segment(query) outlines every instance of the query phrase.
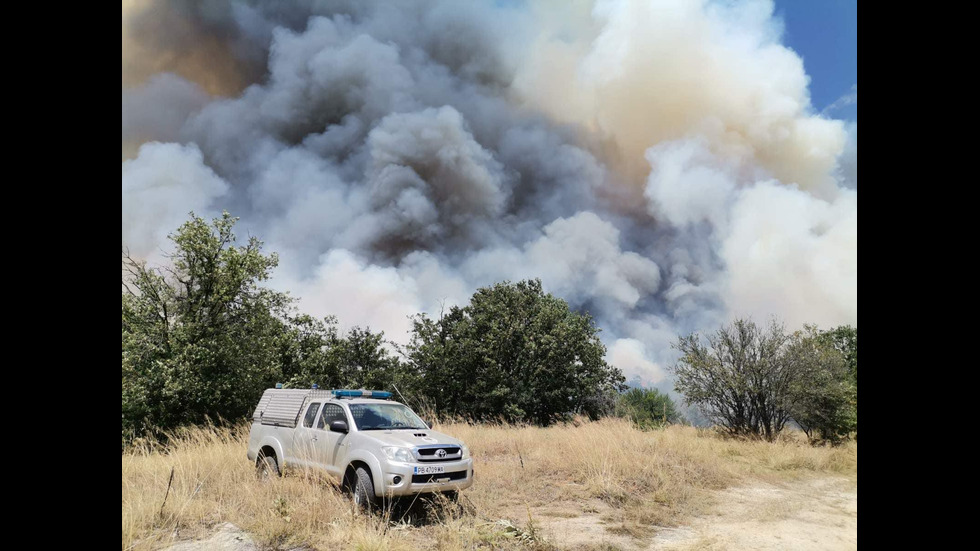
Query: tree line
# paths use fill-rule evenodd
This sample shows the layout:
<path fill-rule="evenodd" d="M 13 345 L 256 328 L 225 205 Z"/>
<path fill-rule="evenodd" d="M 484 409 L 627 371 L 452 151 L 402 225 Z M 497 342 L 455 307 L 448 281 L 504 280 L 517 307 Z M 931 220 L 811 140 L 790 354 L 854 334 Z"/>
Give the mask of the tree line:
<path fill-rule="evenodd" d="M 385 340 L 384 335 L 359 326 L 340 336 L 336 318 L 318 319 L 296 311 L 292 296 L 261 286 L 279 262 L 275 254 L 264 255 L 261 242 L 255 236 L 239 246 L 232 230 L 237 219 L 226 213 L 210 223 L 194 215 L 169 237 L 175 246 L 167 267 L 155 267 L 123 253 L 122 326 L 122 427 L 124 443 L 136 436 L 159 436 L 180 425 L 244 418 L 251 414 L 263 390 L 281 382 L 288 388 L 361 388 L 395 390 L 436 415 L 487 421 L 522 422 L 546 425 L 578 413 L 595 419 L 607 412 L 624 386 L 621 370 L 607 364 L 597 325 L 589 315 L 572 311 L 566 302 L 543 291 L 539 280 L 500 283 L 478 290 L 466 306 L 454 306 L 434 320 L 423 313 L 414 316 L 410 343 L 401 349 Z"/>
<path fill-rule="evenodd" d="M 543 291 L 540 280 L 499 283 L 477 290 L 465 306 L 454 306 L 437 317 L 414 315 L 409 343 L 400 348 L 369 328 L 355 327 L 341 336 L 336 317 L 319 319 L 297 311 L 294 297 L 262 286 L 278 263 L 277 254 L 265 254 L 257 237 L 238 246 L 233 228 L 237 220 L 227 213 L 209 222 L 193 214 L 169 237 L 174 247 L 167 266 L 156 267 L 122 253 L 122 429 L 124 446 L 136 436 L 159 436 L 180 425 L 239 420 L 250 415 L 263 390 L 281 382 L 288 388 L 362 388 L 392 390 L 431 414 L 476 420 L 547 425 L 579 414 L 595 419 L 607 414 L 628 417 L 644 428 L 681 421 L 672 399 L 656 390 L 627 389 L 621 370 L 607 363 L 597 324 L 589 314 L 572 311 L 565 301 Z M 757 434 L 772 439 L 790 418 L 817 439 L 852 430 L 827 428 L 849 414 L 833 409 L 853 397 L 826 382 L 837 381 L 841 368 L 854 376 L 853 402 L 856 409 L 856 340 L 844 329 L 821 333 L 813 327 L 792 336 L 760 331 L 751 323 L 739 321 L 703 342 L 695 334 L 677 342 L 683 356 L 676 367 L 677 389 L 733 434 Z"/>

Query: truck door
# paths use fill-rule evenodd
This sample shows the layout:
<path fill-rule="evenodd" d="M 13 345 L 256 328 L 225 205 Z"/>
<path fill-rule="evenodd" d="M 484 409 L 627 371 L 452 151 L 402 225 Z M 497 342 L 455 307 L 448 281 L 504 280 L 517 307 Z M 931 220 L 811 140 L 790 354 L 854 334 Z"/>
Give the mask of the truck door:
<path fill-rule="evenodd" d="M 301 424 L 297 426 L 294 432 L 294 436 L 292 449 L 295 463 L 304 466 L 315 466 L 316 448 L 317 439 L 321 432 L 313 428 L 321 403 L 315 402 L 309 404 L 303 417 Z"/>
<path fill-rule="evenodd" d="M 337 476 L 342 476 L 348 453 L 350 435 L 329 430 L 331 422 L 337 420 L 345 421 L 350 428 L 350 422 L 341 406 L 336 404 L 326 403 L 317 423 L 316 456 L 322 467 Z"/>

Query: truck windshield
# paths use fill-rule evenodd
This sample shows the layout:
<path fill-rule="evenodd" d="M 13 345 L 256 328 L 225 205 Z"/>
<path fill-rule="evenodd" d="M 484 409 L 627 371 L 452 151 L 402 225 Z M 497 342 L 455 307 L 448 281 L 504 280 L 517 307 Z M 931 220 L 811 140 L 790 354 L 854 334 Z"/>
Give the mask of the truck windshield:
<path fill-rule="evenodd" d="M 418 429 L 424 429 L 428 428 L 422 420 L 409 408 L 401 404 L 350 404 L 350 410 L 358 430 Z"/>

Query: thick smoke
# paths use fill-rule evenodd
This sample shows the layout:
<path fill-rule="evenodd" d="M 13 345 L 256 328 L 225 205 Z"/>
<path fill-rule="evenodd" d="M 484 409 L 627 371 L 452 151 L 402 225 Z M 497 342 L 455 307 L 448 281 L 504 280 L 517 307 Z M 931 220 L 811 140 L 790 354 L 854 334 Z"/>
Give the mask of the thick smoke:
<path fill-rule="evenodd" d="M 167 142 L 178 140 L 184 123 L 191 114 L 201 109 L 212 98 L 196 84 L 169 73 L 161 73 L 152 76 L 144 83 L 136 87 L 123 90 L 122 101 L 122 146 L 123 160 L 136 156 L 138 148 L 142 143 L 152 140 Z"/>
<path fill-rule="evenodd" d="M 214 212 L 209 206 L 227 192 L 230 187 L 208 167 L 203 163 L 201 151 L 195 144 L 182 145 L 171 143 L 150 142 L 141 146 L 137 159 L 124 161 L 122 165 L 122 242 L 133 256 L 162 261 L 167 235 L 187 219 L 187 211 L 191 210 L 205 216 Z"/>
<path fill-rule="evenodd" d="M 546 32 L 541 32 L 514 86 L 555 118 L 587 124 L 616 150 L 618 159 L 635 181 L 648 171 L 642 153 L 654 143 L 702 135 L 715 153 L 767 170 L 776 179 L 831 196 L 836 185 L 831 174 L 844 141 L 843 123 L 813 116 L 801 57 L 780 44 L 781 24 L 773 19 L 771 1 L 715 3 L 694 0 L 622 1 L 598 0 L 589 13 L 572 12 L 560 18 L 549 11 L 539 15 Z M 586 22 L 573 20 L 587 16 Z"/>
<path fill-rule="evenodd" d="M 814 113 L 800 56 L 780 44 L 781 27 L 768 0 L 725 3 L 680 1 L 511 3 L 403 2 L 180 2 L 123 5 L 123 243 L 137 255 L 153 257 L 190 210 L 206 216 L 225 209 L 242 218 L 238 231 L 260 236 L 282 257 L 273 284 L 302 298 L 301 309 L 318 315 L 335 314 L 346 326 L 367 325 L 399 343 L 408 340 L 409 315 L 464 303 L 477 287 L 505 279 L 541 277 L 545 288 L 598 318 L 611 362 L 646 384 L 662 383 L 675 354 L 670 346 L 678 334 L 713 329 L 734 315 L 780 316 L 789 323 L 856 324 L 856 127 Z"/>

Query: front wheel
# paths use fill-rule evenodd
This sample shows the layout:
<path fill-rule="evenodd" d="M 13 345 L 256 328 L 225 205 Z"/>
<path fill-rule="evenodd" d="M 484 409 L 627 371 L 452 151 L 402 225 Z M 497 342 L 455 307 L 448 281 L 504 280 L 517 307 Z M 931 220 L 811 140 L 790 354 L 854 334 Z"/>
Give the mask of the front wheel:
<path fill-rule="evenodd" d="M 375 506 L 376 499 L 373 482 L 369 473 L 364 467 L 358 467 L 355 472 L 355 476 L 353 492 L 353 500 L 356 505 L 369 511 Z"/>

